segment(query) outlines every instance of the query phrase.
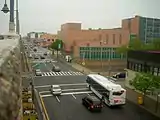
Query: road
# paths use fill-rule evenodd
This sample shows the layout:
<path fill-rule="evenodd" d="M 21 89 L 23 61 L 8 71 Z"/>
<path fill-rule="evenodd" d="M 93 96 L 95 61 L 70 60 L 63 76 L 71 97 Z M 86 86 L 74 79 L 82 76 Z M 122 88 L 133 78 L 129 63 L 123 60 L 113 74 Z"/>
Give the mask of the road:
<path fill-rule="evenodd" d="M 128 101 L 127 100 L 127 104 L 124 107 L 120 108 L 116 108 L 112 109 L 106 106 L 103 109 L 101 113 L 92 113 L 87 110 L 81 103 L 82 96 L 83 97 L 88 95 L 92 95 L 94 94 L 90 92 L 86 86 L 85 82 L 86 76 L 73 68 L 67 64 L 57 61 L 59 62 L 51 63 L 44 63 L 47 65 L 42 65 L 41 68 L 42 71 L 46 71 L 43 73 L 49 73 L 44 76 L 36 77 L 35 76 L 34 83 L 35 87 L 40 93 L 45 105 L 50 120 L 98 120 L 96 119 L 104 120 L 109 119 L 107 118 L 114 120 L 159 120 L 159 119 L 155 117 L 143 109 L 142 109 Z M 52 84 L 58 84 L 61 86 L 63 93 L 61 96 L 54 96 L 50 93 L 49 89 Z M 55 64 L 60 67 L 62 71 L 60 73 L 54 74 L 49 74 L 53 72 L 51 72 L 52 64 Z M 61 73 L 66 73 L 67 74 L 63 74 Z M 53 60 L 56 61 L 56 59 Z"/>

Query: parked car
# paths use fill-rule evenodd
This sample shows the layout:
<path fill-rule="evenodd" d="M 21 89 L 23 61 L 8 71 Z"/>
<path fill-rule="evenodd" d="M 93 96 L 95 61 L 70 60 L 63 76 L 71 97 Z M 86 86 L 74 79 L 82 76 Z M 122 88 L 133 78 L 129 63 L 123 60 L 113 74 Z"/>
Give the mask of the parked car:
<path fill-rule="evenodd" d="M 114 78 L 126 78 L 126 73 L 124 72 L 122 73 L 118 73 L 112 76 Z"/>
<path fill-rule="evenodd" d="M 42 73 L 40 69 L 36 69 L 35 72 L 36 76 L 42 76 Z"/>
<path fill-rule="evenodd" d="M 102 101 L 100 100 L 95 96 L 87 96 L 83 98 L 82 99 L 82 103 L 88 110 L 93 111 L 97 111 L 101 112 L 101 111 L 103 107 Z"/>
<path fill-rule="evenodd" d="M 60 67 L 54 65 L 52 69 L 52 71 L 56 72 L 60 72 L 60 70 L 61 72 Z"/>
<path fill-rule="evenodd" d="M 61 95 L 62 91 L 61 87 L 58 85 L 51 85 L 51 93 L 55 95 Z"/>

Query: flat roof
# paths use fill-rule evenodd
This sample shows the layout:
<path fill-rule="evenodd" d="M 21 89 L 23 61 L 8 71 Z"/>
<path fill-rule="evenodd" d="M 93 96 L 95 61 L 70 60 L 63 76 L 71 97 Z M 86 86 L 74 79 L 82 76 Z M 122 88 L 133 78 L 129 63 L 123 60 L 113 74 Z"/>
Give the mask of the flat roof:
<path fill-rule="evenodd" d="M 88 76 L 92 78 L 101 85 L 109 90 L 113 90 L 117 91 L 115 90 L 119 91 L 123 89 L 121 86 L 122 85 L 116 84 L 112 82 L 107 78 L 101 75 L 95 74 L 89 74 Z"/>
<path fill-rule="evenodd" d="M 9 37 L 8 39 L 6 36 L 6 35 L 4 35 L 5 36 L 2 40 L 2 37 L 1 37 L 0 42 L 0 66 L 4 63 L 5 59 L 9 56 L 10 52 L 10 51 L 15 50 L 13 49 L 19 46 L 19 37 L 17 36 L 15 36 L 11 38 L 12 35 L 8 35 Z M 0 36 L 3 36 L 3 35 L 1 35 Z"/>

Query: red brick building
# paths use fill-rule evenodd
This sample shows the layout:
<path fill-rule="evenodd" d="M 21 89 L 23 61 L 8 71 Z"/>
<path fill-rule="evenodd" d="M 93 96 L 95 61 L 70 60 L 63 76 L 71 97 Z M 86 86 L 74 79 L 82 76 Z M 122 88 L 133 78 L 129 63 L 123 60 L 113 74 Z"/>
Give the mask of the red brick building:
<path fill-rule="evenodd" d="M 133 36 L 134 38 L 138 36 L 138 38 L 147 42 L 150 37 L 147 38 L 148 34 L 142 34 L 146 32 L 144 30 L 146 26 L 143 24 L 153 26 L 153 23 L 156 23 L 157 26 L 159 21 L 157 19 L 147 18 L 139 16 L 135 16 L 135 17 L 122 20 L 122 27 L 120 28 L 106 29 L 90 29 L 86 30 L 81 28 L 81 23 L 68 23 L 61 25 L 61 29 L 58 33 L 58 38 L 62 39 L 64 43 L 64 50 L 66 54 L 70 54 L 77 60 L 82 62 L 83 60 L 88 65 L 93 64 L 91 65 L 99 66 L 102 62 L 103 61 L 104 66 L 109 64 L 120 65 L 124 65 L 126 60 L 124 55 L 116 53 L 116 49 L 119 47 L 123 45 L 127 45 Z M 155 24 L 154 27 L 155 29 Z M 109 63 L 107 62 L 110 61 Z"/>

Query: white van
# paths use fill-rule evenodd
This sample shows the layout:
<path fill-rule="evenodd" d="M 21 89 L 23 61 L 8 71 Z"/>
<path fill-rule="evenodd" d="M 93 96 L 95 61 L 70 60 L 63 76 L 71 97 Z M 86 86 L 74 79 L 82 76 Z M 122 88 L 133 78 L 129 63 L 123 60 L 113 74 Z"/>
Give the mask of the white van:
<path fill-rule="evenodd" d="M 66 55 L 65 59 L 66 59 L 67 62 L 71 62 L 72 59 L 70 55 Z"/>

